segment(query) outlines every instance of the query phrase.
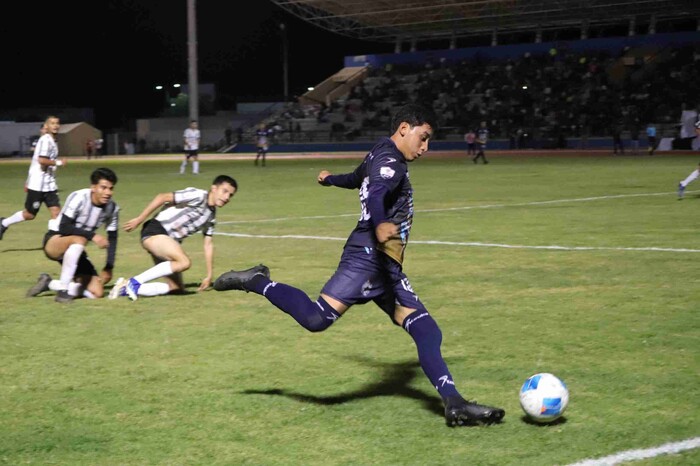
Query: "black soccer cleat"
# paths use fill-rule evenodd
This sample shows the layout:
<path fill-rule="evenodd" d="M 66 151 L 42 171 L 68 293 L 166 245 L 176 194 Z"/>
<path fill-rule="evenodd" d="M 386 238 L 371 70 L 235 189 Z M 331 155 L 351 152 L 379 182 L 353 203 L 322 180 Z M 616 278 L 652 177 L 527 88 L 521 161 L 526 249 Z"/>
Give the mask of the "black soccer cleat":
<path fill-rule="evenodd" d="M 5 217 L 0 217 L 0 239 L 1 241 L 5 232 L 5 231 L 9 228 L 2 225 L 2 221 L 4 221 Z"/>
<path fill-rule="evenodd" d="M 213 287 L 216 291 L 237 290 L 249 291 L 245 285 L 257 275 L 262 275 L 268 278 L 270 277 L 269 268 L 262 264 L 258 265 L 246 270 L 240 271 L 231 270 L 219 276 L 215 281 Z"/>
<path fill-rule="evenodd" d="M 38 278 L 37 283 L 30 288 L 26 293 L 26 297 L 35 297 L 41 293 L 49 290 L 49 284 L 52 280 L 49 274 L 45 273 L 41 273 Z"/>
<path fill-rule="evenodd" d="M 475 401 L 468 401 L 459 396 L 448 397 L 445 401 L 445 414 L 446 424 L 451 427 L 460 426 L 489 425 L 499 423 L 505 415 L 505 411 L 499 408 L 477 404 Z"/>
<path fill-rule="evenodd" d="M 74 299 L 74 297 L 69 294 L 67 290 L 62 290 L 58 291 L 55 297 L 55 301 L 59 303 L 71 303 Z"/>

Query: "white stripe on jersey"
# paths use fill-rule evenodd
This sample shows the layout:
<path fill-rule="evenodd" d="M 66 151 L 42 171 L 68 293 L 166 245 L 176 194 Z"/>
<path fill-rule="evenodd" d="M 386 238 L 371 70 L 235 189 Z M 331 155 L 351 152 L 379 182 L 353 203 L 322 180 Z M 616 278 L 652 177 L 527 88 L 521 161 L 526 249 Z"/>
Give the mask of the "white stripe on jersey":
<path fill-rule="evenodd" d="M 29 170 L 26 184 L 27 188 L 34 191 L 45 192 L 58 191 L 55 175 L 56 166 L 43 167 L 39 162 L 39 157 L 45 157 L 51 160 L 56 160 L 58 157 L 58 147 L 53 137 L 49 134 L 45 134 L 37 141 Z"/>
<path fill-rule="evenodd" d="M 208 191 L 190 187 L 174 192 L 174 205 L 163 210 L 155 217 L 161 224 L 171 238 L 178 240 L 183 239 L 203 229 L 205 235 L 210 236 L 214 234 L 215 214 L 215 209 L 208 206 Z"/>
<path fill-rule="evenodd" d="M 93 232 L 102 225 L 106 225 L 106 231 L 117 231 L 119 223 L 118 219 L 119 215 L 119 207 L 112 199 L 105 206 L 96 206 L 92 203 L 91 196 L 91 188 L 86 188 L 72 192 L 69 196 L 58 218 L 52 223 L 54 231 L 58 231 L 62 217 L 65 215 L 75 220 L 75 227 Z"/>

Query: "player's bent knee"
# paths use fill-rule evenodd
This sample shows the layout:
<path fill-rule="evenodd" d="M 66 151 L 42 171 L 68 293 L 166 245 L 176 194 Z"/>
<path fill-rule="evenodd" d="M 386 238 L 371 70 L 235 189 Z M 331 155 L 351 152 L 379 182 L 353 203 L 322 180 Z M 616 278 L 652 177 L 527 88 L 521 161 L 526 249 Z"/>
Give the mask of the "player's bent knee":
<path fill-rule="evenodd" d="M 302 326 L 311 332 L 314 333 L 320 332 L 325 330 L 333 324 L 338 317 L 338 314 L 330 304 L 328 304 L 320 295 L 316 302 L 312 303 L 316 312 L 308 314 L 306 321 L 302 323 Z"/>

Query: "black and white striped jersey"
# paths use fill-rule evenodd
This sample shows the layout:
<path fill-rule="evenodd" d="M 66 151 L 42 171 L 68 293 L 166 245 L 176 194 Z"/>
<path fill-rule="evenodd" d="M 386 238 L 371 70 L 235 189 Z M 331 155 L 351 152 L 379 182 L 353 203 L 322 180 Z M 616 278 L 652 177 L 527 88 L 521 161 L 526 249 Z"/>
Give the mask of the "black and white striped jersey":
<path fill-rule="evenodd" d="M 52 135 L 46 134 L 39 138 L 36 145 L 28 173 L 26 185 L 27 189 L 42 192 L 49 192 L 58 190 L 55 176 L 56 166 L 43 167 L 39 162 L 39 157 L 45 157 L 55 161 L 58 157 L 58 147 Z"/>
<path fill-rule="evenodd" d="M 177 240 L 181 240 L 201 230 L 205 236 L 212 236 L 214 232 L 216 209 L 208 205 L 208 191 L 191 187 L 174 192 L 174 204 L 161 211 L 155 218 L 164 228 L 170 237 Z"/>
<path fill-rule="evenodd" d="M 59 227 L 64 216 L 66 216 L 73 219 L 76 228 L 90 232 L 94 232 L 100 227 L 104 225 L 107 231 L 118 231 L 119 223 L 119 206 L 112 200 L 102 206 L 96 206 L 91 202 L 91 188 L 85 188 L 73 192 L 69 195 L 57 219 L 50 222 L 49 230 L 59 231 Z"/>

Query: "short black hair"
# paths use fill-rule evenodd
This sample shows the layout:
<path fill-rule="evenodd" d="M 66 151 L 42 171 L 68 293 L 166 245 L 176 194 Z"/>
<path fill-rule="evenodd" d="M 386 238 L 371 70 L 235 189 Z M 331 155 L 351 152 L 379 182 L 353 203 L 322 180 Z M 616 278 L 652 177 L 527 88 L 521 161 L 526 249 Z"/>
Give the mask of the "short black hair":
<path fill-rule="evenodd" d="M 433 110 L 418 104 L 407 104 L 397 110 L 392 118 L 391 129 L 391 133 L 394 134 L 402 122 L 407 122 L 411 127 L 420 126 L 427 123 L 432 127 L 435 133 L 437 130 L 437 118 Z"/>
<path fill-rule="evenodd" d="M 116 173 L 112 170 L 108 168 L 102 167 L 94 170 L 90 176 L 91 184 L 95 185 L 99 183 L 99 181 L 103 179 L 108 181 L 114 184 L 116 184 L 118 180 Z"/>
<path fill-rule="evenodd" d="M 237 192 L 238 186 L 236 180 L 233 178 L 227 175 L 218 175 L 214 180 L 212 184 L 218 186 L 222 184 L 223 183 L 228 183 L 235 188 Z"/>

